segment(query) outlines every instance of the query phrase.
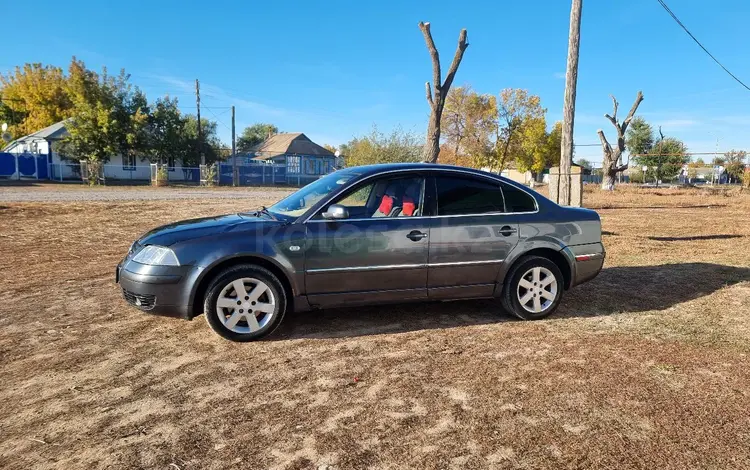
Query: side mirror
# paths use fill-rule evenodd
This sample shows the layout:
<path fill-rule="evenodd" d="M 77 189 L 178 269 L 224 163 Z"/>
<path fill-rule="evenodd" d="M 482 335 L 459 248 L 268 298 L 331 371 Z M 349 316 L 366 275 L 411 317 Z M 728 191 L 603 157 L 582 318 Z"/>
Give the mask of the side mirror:
<path fill-rule="evenodd" d="M 329 220 L 347 219 L 349 217 L 349 213 L 348 209 L 344 206 L 337 204 L 333 204 L 329 206 L 327 211 L 322 213 L 323 218 Z"/>

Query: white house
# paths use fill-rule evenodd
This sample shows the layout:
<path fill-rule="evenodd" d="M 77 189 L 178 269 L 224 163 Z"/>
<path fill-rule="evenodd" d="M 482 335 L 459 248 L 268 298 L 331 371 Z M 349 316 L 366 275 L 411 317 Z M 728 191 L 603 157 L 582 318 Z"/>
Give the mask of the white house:
<path fill-rule="evenodd" d="M 69 135 L 66 126 L 67 120 L 59 122 L 33 133 L 10 142 L 0 153 L 0 176 L 16 179 L 25 178 L 60 180 L 80 179 L 79 164 L 75 159 L 64 159 L 55 149 L 54 143 L 63 139 Z M 104 166 L 104 175 L 106 179 L 121 180 L 150 180 L 150 163 L 134 157 L 113 155 Z M 198 168 L 184 168 L 180 159 L 170 159 L 168 163 L 169 179 L 173 181 L 198 181 Z"/>

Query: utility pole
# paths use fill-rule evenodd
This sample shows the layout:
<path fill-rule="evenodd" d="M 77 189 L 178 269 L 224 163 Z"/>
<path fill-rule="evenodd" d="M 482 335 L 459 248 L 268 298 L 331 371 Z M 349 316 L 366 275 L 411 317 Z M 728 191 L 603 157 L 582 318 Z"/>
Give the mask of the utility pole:
<path fill-rule="evenodd" d="M 201 125 L 200 102 L 200 91 L 199 80 L 197 79 L 195 80 L 196 92 L 197 120 L 198 142 L 200 157 L 201 165 L 205 165 L 205 157 L 203 149 L 202 129 Z"/>
<path fill-rule="evenodd" d="M 232 145 L 232 153 L 233 175 L 233 185 L 236 186 L 238 185 L 238 177 L 236 155 L 236 149 L 235 126 L 235 106 L 231 106 L 231 123 Z"/>
<path fill-rule="evenodd" d="M 579 54 L 582 0 L 573 0 L 571 9 L 565 92 L 564 101 L 561 153 L 558 187 L 558 195 L 552 195 L 553 197 L 557 196 L 556 202 L 561 205 L 571 205 L 571 167 L 573 155 L 573 138 L 576 94 Z"/>

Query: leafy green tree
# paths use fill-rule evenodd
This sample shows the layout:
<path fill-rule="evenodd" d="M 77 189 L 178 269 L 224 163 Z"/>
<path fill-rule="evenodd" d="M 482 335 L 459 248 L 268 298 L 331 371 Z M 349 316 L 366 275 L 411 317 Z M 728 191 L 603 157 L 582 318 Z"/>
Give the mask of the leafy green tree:
<path fill-rule="evenodd" d="M 178 155 L 182 160 L 184 166 L 198 166 L 200 163 L 200 153 L 202 148 L 207 163 L 212 163 L 226 158 L 231 152 L 227 151 L 225 146 L 223 146 L 217 135 L 218 123 L 202 118 L 201 120 L 202 142 L 199 143 L 198 136 L 198 124 L 197 117 L 193 115 L 186 115 L 182 131 L 183 135 L 182 152 Z"/>
<path fill-rule="evenodd" d="M 441 120 L 441 134 L 444 142 L 441 148 L 441 162 L 467 166 L 482 166 L 491 159 L 494 152 L 497 123 L 497 100 L 493 95 L 476 93 L 469 85 L 449 90 Z"/>
<path fill-rule="evenodd" d="M 410 162 L 417 162 L 421 160 L 422 144 L 422 138 L 416 136 L 412 133 L 403 131 L 399 126 L 387 135 L 381 132 L 374 126 L 371 132 L 364 136 L 355 138 L 341 146 L 341 152 L 344 156 L 347 166 L 354 166 L 381 163 Z"/>
<path fill-rule="evenodd" d="M 159 162 L 166 163 L 170 157 L 174 158 L 184 156 L 186 144 L 184 128 L 185 124 L 185 119 L 180 112 L 177 98 L 166 97 L 157 99 L 153 105 L 149 119 L 148 131 L 147 135 L 148 143 L 147 158 L 153 163 Z"/>
<path fill-rule="evenodd" d="M 498 112 L 498 122 L 495 143 L 495 150 L 486 164 L 491 171 L 502 171 L 508 163 L 520 157 L 523 161 L 520 165 L 525 166 L 528 160 L 525 156 L 532 149 L 536 149 L 539 144 L 541 126 L 539 121 L 544 119 L 547 110 L 542 108 L 539 96 L 529 94 L 527 90 L 519 89 L 506 89 L 501 91 L 497 104 Z"/>
<path fill-rule="evenodd" d="M 141 127 L 147 123 L 147 110 L 141 109 L 145 104 L 145 98 L 138 92 L 134 92 L 128 81 L 129 77 L 123 70 L 116 76 L 109 75 L 105 67 L 101 75 L 86 68 L 84 63 L 74 58 L 70 66 L 66 89 L 73 104 L 73 118 L 67 126 L 69 134 L 62 142 L 63 152 L 88 161 L 106 163 L 112 155 L 129 153 L 137 150 L 136 145 L 137 136 L 141 131 Z"/>
<path fill-rule="evenodd" d="M 653 147 L 646 155 L 635 157 L 635 161 L 640 165 L 644 166 L 648 166 L 648 174 L 652 177 L 658 180 L 671 180 L 676 178 L 682 168 L 689 160 L 687 153 L 687 148 L 683 142 L 678 139 L 671 137 L 666 137 L 654 143 Z"/>
<path fill-rule="evenodd" d="M 593 165 L 592 166 L 591 162 L 586 159 L 582 158 L 579 158 L 575 163 L 580 166 L 587 169 L 592 169 Z"/>
<path fill-rule="evenodd" d="M 237 140 L 237 144 L 236 145 L 238 153 L 245 153 L 250 152 L 252 148 L 265 140 L 271 135 L 277 134 L 279 130 L 275 125 L 267 123 L 257 123 L 245 128 Z"/>
<path fill-rule="evenodd" d="M 637 116 L 632 119 L 626 132 L 626 146 L 631 155 L 635 155 L 648 153 L 652 148 L 654 144 L 654 132 L 652 127 L 644 118 Z"/>
<path fill-rule="evenodd" d="M 3 102 L 0 106 L 0 120 L 9 124 L 8 131 L 14 139 L 37 131 L 71 116 L 73 105 L 65 89 L 66 81 L 62 68 L 51 66 L 45 66 L 39 63 L 27 64 L 22 67 L 16 67 L 14 71 L 6 76 L 0 74 L 0 98 Z"/>
<path fill-rule="evenodd" d="M 736 150 L 732 150 L 724 154 L 725 160 L 725 168 L 731 182 L 738 182 L 742 181 L 743 176 L 745 169 L 745 160 L 748 154 L 743 150 L 738 151 Z"/>

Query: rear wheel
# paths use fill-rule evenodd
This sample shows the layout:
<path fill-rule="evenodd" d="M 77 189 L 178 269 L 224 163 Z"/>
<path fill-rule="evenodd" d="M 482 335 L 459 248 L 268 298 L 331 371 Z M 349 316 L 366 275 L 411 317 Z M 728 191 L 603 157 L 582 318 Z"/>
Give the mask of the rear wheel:
<path fill-rule="evenodd" d="M 280 324 L 285 313 L 287 301 L 283 287 L 277 277 L 265 268 L 253 265 L 240 265 L 229 268 L 218 275 L 210 284 L 204 302 L 204 312 L 209 326 L 219 335 L 232 341 L 245 342 L 259 339 L 273 332 Z"/>
<path fill-rule="evenodd" d="M 538 256 L 525 256 L 516 263 L 508 274 L 503 291 L 502 302 L 505 309 L 519 318 L 526 320 L 535 320 L 545 318 L 556 310 L 562 297 L 564 282 L 562 274 L 558 266 L 549 259 Z"/>

